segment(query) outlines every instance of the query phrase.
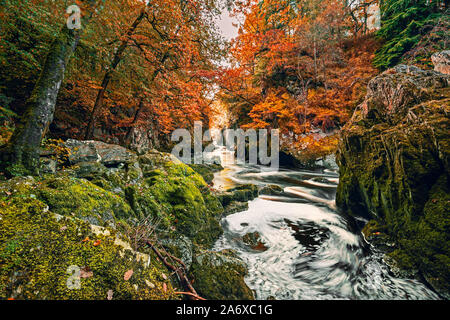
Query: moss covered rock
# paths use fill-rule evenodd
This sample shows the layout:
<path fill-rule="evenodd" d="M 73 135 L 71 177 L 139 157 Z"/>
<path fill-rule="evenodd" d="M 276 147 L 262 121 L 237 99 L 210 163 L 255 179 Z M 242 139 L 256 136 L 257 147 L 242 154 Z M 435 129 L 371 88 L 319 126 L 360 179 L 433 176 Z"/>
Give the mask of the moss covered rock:
<path fill-rule="evenodd" d="M 244 280 L 244 278 L 247 273 L 247 269 L 244 263 L 239 259 L 233 251 L 225 250 L 221 252 L 203 251 L 197 253 L 194 259 L 191 269 L 191 274 L 194 281 L 194 285 L 199 295 L 208 299 L 217 300 L 254 300 L 253 292 L 249 289 Z"/>
<path fill-rule="evenodd" d="M 214 173 L 223 170 L 223 168 L 221 165 L 213 164 L 193 164 L 189 166 L 201 175 L 207 184 L 212 184 L 212 183 L 214 179 Z"/>
<path fill-rule="evenodd" d="M 364 216 L 369 220 L 374 220 L 364 230 L 366 238 L 390 245 L 383 245 L 399 267 L 412 270 L 418 269 L 441 294 L 450 297 L 450 216 L 449 212 L 450 194 L 449 184 L 450 124 L 449 118 L 450 104 L 449 76 L 408 66 L 398 66 L 373 79 L 368 86 L 368 94 L 363 104 L 356 109 L 352 119 L 342 130 L 337 158 L 340 169 L 340 182 L 337 192 L 337 204 L 347 213 L 354 216 Z"/>
<path fill-rule="evenodd" d="M 165 269 L 153 259 L 141 260 L 142 255 L 118 245 L 116 236 L 110 232 L 94 233 L 91 225 L 78 219 L 57 216 L 49 210 L 47 204 L 29 195 L 0 200 L 0 299 L 94 299 L 98 300 L 115 299 L 176 299 L 171 283 L 161 277 Z M 133 272 L 129 280 L 125 275 L 129 275 Z"/>
<path fill-rule="evenodd" d="M 169 155 L 153 151 L 138 157 L 128 151 L 119 153 L 123 158 L 119 165 L 112 154 L 108 164 L 97 160 L 91 161 L 79 148 L 77 156 L 81 160 L 71 167 L 38 177 L 20 177 L 0 182 L 0 298 L 37 299 L 106 299 L 111 297 L 121 299 L 164 299 L 176 297 L 166 276 L 160 276 L 167 271 L 141 239 L 149 236 L 172 255 L 181 259 L 196 278 L 195 288 L 199 287 L 210 297 L 226 296 L 231 299 L 253 297 L 243 279 L 246 269 L 237 257 L 226 254 L 215 254 L 206 258 L 194 258 L 194 252 L 207 252 L 223 232 L 219 221 L 224 211 L 223 207 L 217 196 L 213 194 L 201 175 Z M 257 188 L 253 186 L 242 186 L 231 192 L 236 199 L 243 200 L 251 199 L 257 195 Z M 67 287 L 69 272 L 78 272 L 81 289 L 73 290 Z M 210 296 L 206 288 L 211 280 L 221 283 Z M 95 147 L 88 152 L 99 152 Z"/>

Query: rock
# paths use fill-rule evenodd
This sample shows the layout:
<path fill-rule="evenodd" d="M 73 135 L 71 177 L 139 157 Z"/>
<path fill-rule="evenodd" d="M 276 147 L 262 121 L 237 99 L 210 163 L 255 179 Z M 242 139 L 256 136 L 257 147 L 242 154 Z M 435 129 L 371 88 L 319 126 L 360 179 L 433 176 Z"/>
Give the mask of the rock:
<path fill-rule="evenodd" d="M 284 189 L 277 185 L 266 185 L 259 190 L 259 194 L 262 195 L 276 196 L 280 196 L 284 195 Z"/>
<path fill-rule="evenodd" d="M 336 203 L 346 213 L 353 216 L 363 216 L 369 220 L 375 220 L 382 230 L 377 230 L 378 234 L 373 234 L 373 240 L 394 259 L 398 268 L 413 270 L 417 269 L 423 274 L 433 279 L 433 287 L 444 296 L 450 296 L 450 242 L 448 230 L 450 226 L 448 206 L 450 202 L 449 156 L 450 152 L 450 101 L 449 76 L 433 71 L 425 71 L 412 66 L 400 65 L 381 74 L 370 81 L 366 98 L 356 110 L 352 118 L 342 130 L 337 159 L 340 169 L 340 181 L 337 192 Z"/>
<path fill-rule="evenodd" d="M 106 172 L 106 167 L 104 167 L 101 163 L 97 162 L 78 162 L 76 166 L 75 172 L 78 178 L 88 178 L 93 177 L 98 175 L 99 176 Z"/>
<path fill-rule="evenodd" d="M 317 168 L 323 168 L 333 170 L 338 170 L 339 168 L 336 162 L 336 158 L 335 154 L 330 154 L 321 159 L 317 160 L 316 161 L 314 167 Z"/>
<path fill-rule="evenodd" d="M 40 172 L 43 173 L 48 173 L 52 174 L 56 173 L 57 167 L 57 161 L 49 158 L 41 158 L 41 162 L 40 160 L 41 165 Z"/>
<path fill-rule="evenodd" d="M 181 164 L 181 161 L 171 154 L 158 152 L 157 150 L 150 150 L 145 154 L 138 157 L 138 160 L 142 169 L 144 172 L 149 171 L 151 171 L 160 167 L 166 163 L 168 162 L 172 162 L 175 164 Z"/>
<path fill-rule="evenodd" d="M 94 145 L 93 144 L 80 141 L 71 139 L 70 139 L 65 142 L 65 147 L 69 149 L 70 151 L 69 159 L 70 163 L 75 164 L 81 162 L 97 162 L 101 159 Z"/>
<path fill-rule="evenodd" d="M 450 75 L 450 50 L 447 50 L 433 54 L 431 58 L 433 63 L 435 67 L 434 70 L 441 73 L 445 74 Z"/>
<path fill-rule="evenodd" d="M 202 176 L 207 184 L 212 184 L 214 177 L 214 173 L 223 170 L 223 168 L 221 165 L 213 164 L 193 164 L 189 166 Z"/>
<path fill-rule="evenodd" d="M 262 252 L 268 250 L 268 249 L 264 244 L 259 233 L 257 232 L 252 232 L 254 233 L 249 233 L 243 236 L 243 240 L 244 244 L 248 245 L 251 249 Z"/>
<path fill-rule="evenodd" d="M 220 252 L 203 251 L 196 254 L 190 273 L 194 280 L 194 286 L 199 295 L 207 299 L 216 300 L 253 300 L 254 296 L 252 292 L 245 283 L 244 278 L 248 271 L 245 264 L 237 256 L 232 250 L 224 250 Z"/>
<path fill-rule="evenodd" d="M 126 163 L 136 157 L 133 153 L 129 151 L 125 148 L 117 145 L 108 144 L 98 141 L 81 141 L 70 139 L 65 142 L 65 147 L 70 150 L 69 160 L 71 164 L 76 164 L 82 162 L 100 162 L 106 166 L 115 166 Z"/>
<path fill-rule="evenodd" d="M 57 226 L 48 233 L 52 236 L 45 241 L 40 239 L 38 243 L 49 247 L 59 254 L 64 247 L 59 245 L 62 235 L 76 232 L 63 244 L 69 247 L 70 261 L 65 261 L 65 257 L 47 257 L 58 262 L 58 266 L 44 260 L 44 265 L 51 266 L 49 272 L 54 272 L 59 282 L 61 276 L 67 278 L 66 270 L 56 270 L 62 261 L 72 264 L 76 262 L 93 270 L 91 278 L 95 281 L 89 289 L 89 297 L 107 297 L 109 281 L 115 285 L 118 279 L 123 284 L 125 272 L 132 270 L 136 271 L 128 280 L 133 293 L 128 292 L 129 288 L 114 288 L 114 298 L 139 297 L 168 298 L 174 290 L 169 284 L 160 283 L 160 277 L 168 278 L 160 269 L 164 267 L 148 255 L 139 251 L 131 235 L 141 232 L 156 235 L 168 252 L 182 260 L 188 268 L 193 267 L 194 251 L 212 247 L 223 232 L 220 221 L 223 211 L 223 207 L 217 197 L 213 195 L 201 175 L 169 154 L 152 150 L 138 157 L 121 147 L 98 142 L 69 140 L 66 146 L 73 151 L 71 161 L 74 165 L 51 175 L 45 175 L 38 180 L 22 177 L 0 182 L 0 220 L 4 218 L 5 209 L 9 220 L 14 218 L 13 214 L 19 210 L 12 201 L 23 201 L 24 209 L 37 224 L 42 220 L 36 212 L 47 212 L 56 219 Z M 243 295 L 244 289 L 236 289 L 232 286 L 244 284 L 243 279 L 245 268 L 237 258 L 218 258 L 214 256 L 214 261 L 222 261 L 221 265 L 214 263 L 211 270 L 202 258 L 202 272 L 209 276 L 219 277 L 221 270 L 230 281 L 221 283 L 222 287 L 230 286 L 227 290 Z M 78 228 L 73 228 L 67 220 L 90 226 L 88 231 L 77 236 Z M 9 244 L 12 230 L 5 229 L 5 234 L 0 235 L 0 248 Z M 246 186 L 239 192 L 239 198 L 255 192 L 255 187 Z M 113 268 L 121 271 L 110 275 L 104 275 L 102 270 L 106 270 L 108 264 L 113 264 Z M 51 285 L 39 282 L 35 285 L 44 291 L 52 290 Z M 90 249 L 96 255 L 91 264 L 84 259 L 91 255 Z M 27 230 L 32 245 L 34 227 Z M 4 296 L 4 288 L 0 288 L 0 296 Z M 157 272 L 157 277 L 150 277 L 152 272 Z M 59 298 L 50 293 L 47 298 Z M 97 257 L 104 252 L 101 260 Z M 16 286 L 16 295 L 20 297 Z M 74 293 L 73 297 L 80 297 Z"/>
<path fill-rule="evenodd" d="M 173 299 L 177 297 L 171 284 L 166 284 L 167 291 L 159 290 L 165 283 L 159 280 L 159 274 L 167 270 L 159 262 L 137 259 L 141 253 L 131 250 L 129 242 L 126 249 L 116 244 L 116 236 L 111 233 L 103 232 L 97 234 L 91 231 L 91 225 L 77 219 L 57 215 L 47 210 L 48 206 L 40 200 L 29 198 L 22 180 L 15 180 L 19 192 L 12 196 L 7 207 L 1 199 L 0 212 L 0 248 L 8 248 L 8 254 L 2 254 L 1 274 L 3 279 L 9 283 L 0 287 L 0 298 L 10 297 L 20 300 L 61 300 L 65 299 L 88 300 L 102 300 L 107 298 L 107 292 L 113 290 L 115 299 L 121 300 L 130 299 L 136 300 Z M 134 274 L 125 286 L 123 276 L 127 270 L 135 270 Z M 0 185 L 0 189 L 9 188 L 12 182 L 10 181 Z M 100 237 L 102 241 L 100 246 L 93 245 Z M 134 290 L 136 289 L 148 286 L 148 290 Z M 155 284 L 152 288 L 147 282 Z M 79 286 L 83 290 L 74 290 Z"/>
<path fill-rule="evenodd" d="M 236 213 L 240 212 L 247 211 L 249 207 L 248 202 L 243 202 L 233 201 L 230 203 L 225 207 L 224 208 L 224 216 L 227 216 Z"/>
<path fill-rule="evenodd" d="M 433 71 L 425 71 L 413 66 L 399 65 L 386 71 L 369 82 L 367 90 L 367 95 L 364 102 L 357 108 L 350 123 L 356 123 L 361 124 L 363 122 L 369 127 L 379 123 L 388 123 L 397 124 L 403 120 L 408 114 L 411 107 L 416 106 L 421 103 L 435 99 L 442 99 L 444 94 L 443 89 L 448 88 L 450 77 Z"/>
<path fill-rule="evenodd" d="M 225 209 L 228 206 L 233 202 L 246 202 L 251 201 L 258 197 L 258 187 L 254 185 L 250 184 L 246 184 L 230 189 L 225 192 L 220 192 L 216 194 L 216 195 L 222 204 Z"/>
<path fill-rule="evenodd" d="M 190 268 L 192 264 L 193 254 L 193 244 L 191 240 L 185 236 L 181 235 L 176 237 L 170 238 L 171 237 L 164 238 L 160 236 L 159 241 L 162 245 L 174 255 L 178 258 L 186 265 L 187 269 L 191 269 Z"/>

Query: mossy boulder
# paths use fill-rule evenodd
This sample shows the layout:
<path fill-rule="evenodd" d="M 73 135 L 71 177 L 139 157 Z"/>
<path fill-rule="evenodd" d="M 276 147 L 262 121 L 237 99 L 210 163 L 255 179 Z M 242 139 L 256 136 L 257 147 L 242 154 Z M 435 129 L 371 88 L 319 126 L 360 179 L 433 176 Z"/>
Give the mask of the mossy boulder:
<path fill-rule="evenodd" d="M 206 183 L 210 185 L 213 182 L 214 178 L 214 173 L 223 170 L 223 166 L 216 164 L 193 164 L 189 166 L 202 176 Z"/>
<path fill-rule="evenodd" d="M 1 298 L 34 299 L 105 299 L 112 294 L 114 299 L 157 299 L 176 298 L 166 276 L 157 276 L 167 271 L 145 245 L 132 236 L 137 232 L 149 232 L 139 235 L 156 237 L 159 246 L 163 246 L 172 255 L 181 259 L 195 275 L 201 289 L 212 278 L 221 283 L 212 296 L 218 296 L 221 291 L 231 299 L 253 297 L 243 280 L 246 270 L 239 258 L 227 254 L 199 260 L 194 258 L 194 252 L 207 252 L 223 232 L 219 222 L 224 212 L 223 206 L 199 173 L 175 159 L 170 155 L 152 151 L 138 157 L 132 155 L 119 164 L 96 161 L 80 161 L 71 167 L 37 177 L 20 177 L 0 182 L 0 254 Z M 69 275 L 66 269 L 73 265 L 78 266 L 82 275 L 81 279 L 82 289 L 77 291 L 69 290 L 65 284 Z M 233 190 L 234 197 L 241 200 L 251 199 L 257 195 L 257 188 L 253 186 L 243 186 Z M 124 273 L 133 269 L 133 276 L 128 280 L 124 280 Z M 90 160 L 81 152 L 76 156 L 84 160 Z M 200 279 L 200 270 L 210 279 Z M 145 228 L 146 223 L 152 226 L 151 232 Z M 33 248 L 35 242 L 39 249 Z"/>
<path fill-rule="evenodd" d="M 166 269 L 154 259 L 141 260 L 142 254 L 128 250 L 117 244 L 117 236 L 111 232 L 95 233 L 91 225 L 78 219 L 58 216 L 49 210 L 47 204 L 30 196 L 18 196 L 6 199 L 3 193 L 0 202 L 0 299 L 42 299 L 46 300 L 75 299 L 105 300 L 110 299 L 177 299 L 171 284 L 161 276 Z M 129 279 L 124 276 L 129 274 L 132 269 L 132 275 Z"/>
<path fill-rule="evenodd" d="M 124 220 L 130 221 L 139 218 L 123 198 L 117 195 L 101 188 L 84 179 L 80 179 L 69 175 L 66 173 L 60 173 L 57 175 L 48 175 L 41 179 L 35 179 L 31 177 L 25 178 L 20 177 L 14 178 L 5 182 L 0 185 L 0 199 L 3 199 L 2 195 L 9 195 L 9 198 L 18 198 L 29 197 L 40 200 L 47 205 L 52 212 L 69 217 L 74 217 L 99 226 L 115 226 L 117 221 Z"/>
<path fill-rule="evenodd" d="M 256 185 L 249 184 L 245 184 L 228 190 L 225 192 L 221 192 L 217 194 L 218 197 L 223 206 L 225 207 L 229 205 L 233 202 L 246 202 L 251 201 L 256 198 L 257 198 L 259 193 Z"/>
<path fill-rule="evenodd" d="M 340 169 L 340 183 L 338 187 L 336 201 L 338 206 L 345 212 L 353 216 L 363 216 L 369 220 L 374 220 L 364 230 L 366 238 L 374 240 L 383 247 L 401 268 L 419 270 L 433 287 L 446 297 L 450 297 L 450 217 L 449 213 L 450 193 L 449 165 L 450 143 L 450 89 L 448 85 L 450 77 L 433 71 L 423 71 L 417 68 L 408 66 L 398 66 L 373 79 L 368 85 L 368 94 L 364 102 L 356 110 L 351 121 L 342 129 L 337 158 Z"/>
<path fill-rule="evenodd" d="M 198 252 L 195 256 L 190 273 L 194 281 L 194 285 L 199 295 L 207 299 L 216 300 L 254 300 L 254 295 L 250 288 L 245 283 L 244 278 L 248 272 L 244 263 L 239 259 L 233 251 L 229 250 L 225 250 L 220 252 L 206 251 Z"/>
<path fill-rule="evenodd" d="M 62 215 L 74 217 L 84 220 L 92 224 L 103 226 L 115 226 L 116 222 L 120 220 L 128 221 L 139 218 L 124 199 L 113 193 L 105 190 L 84 179 L 80 179 L 64 175 L 42 180 L 35 186 L 36 196 L 49 206 L 51 211 Z"/>
<path fill-rule="evenodd" d="M 259 190 L 259 194 L 262 195 L 276 196 L 280 196 L 284 195 L 284 189 L 281 187 L 277 185 L 266 185 Z"/>

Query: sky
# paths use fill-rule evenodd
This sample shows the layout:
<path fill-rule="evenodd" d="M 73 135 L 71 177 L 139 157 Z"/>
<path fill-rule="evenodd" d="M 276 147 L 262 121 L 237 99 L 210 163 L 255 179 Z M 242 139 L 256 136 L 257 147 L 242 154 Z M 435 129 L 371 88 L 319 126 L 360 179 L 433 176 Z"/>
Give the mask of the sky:
<path fill-rule="evenodd" d="M 233 26 L 233 23 L 237 23 L 237 21 L 235 18 L 231 18 L 227 10 L 224 10 L 224 11 L 221 16 L 219 22 L 218 20 L 218 25 L 220 29 L 222 34 L 227 40 L 231 40 L 232 39 L 238 35 L 238 28 Z"/>

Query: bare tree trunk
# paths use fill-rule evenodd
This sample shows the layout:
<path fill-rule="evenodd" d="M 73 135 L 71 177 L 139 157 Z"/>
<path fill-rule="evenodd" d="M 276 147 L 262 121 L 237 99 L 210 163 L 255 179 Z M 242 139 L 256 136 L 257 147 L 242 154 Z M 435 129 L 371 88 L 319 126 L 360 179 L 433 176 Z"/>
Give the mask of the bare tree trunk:
<path fill-rule="evenodd" d="M 102 83 L 101 88 L 98 93 L 93 109 L 91 113 L 88 125 L 86 129 L 85 136 L 84 138 L 87 140 L 93 138 L 93 135 L 96 119 L 100 110 L 102 109 L 103 105 L 104 98 L 107 88 L 114 73 L 118 65 L 121 61 L 123 57 L 125 51 L 128 46 L 129 39 L 133 34 L 146 15 L 146 10 L 148 5 L 146 5 L 130 27 L 127 32 L 125 40 L 122 41 L 120 45 L 117 49 L 114 55 L 112 62 L 104 76 Z"/>
<path fill-rule="evenodd" d="M 0 169 L 7 177 L 30 174 L 35 175 L 39 173 L 40 159 L 40 147 L 41 141 L 53 119 L 57 97 L 64 78 L 64 74 L 69 60 L 73 54 L 80 38 L 82 30 L 72 29 L 64 26 L 57 38 L 52 42 L 39 78 L 36 83 L 32 93 L 25 106 L 26 110 L 7 145 L 0 150 Z M 89 4 L 93 4 L 97 1 L 90 0 L 86 0 L 85 3 Z M 83 19 L 83 25 L 86 24 L 89 18 Z"/>

